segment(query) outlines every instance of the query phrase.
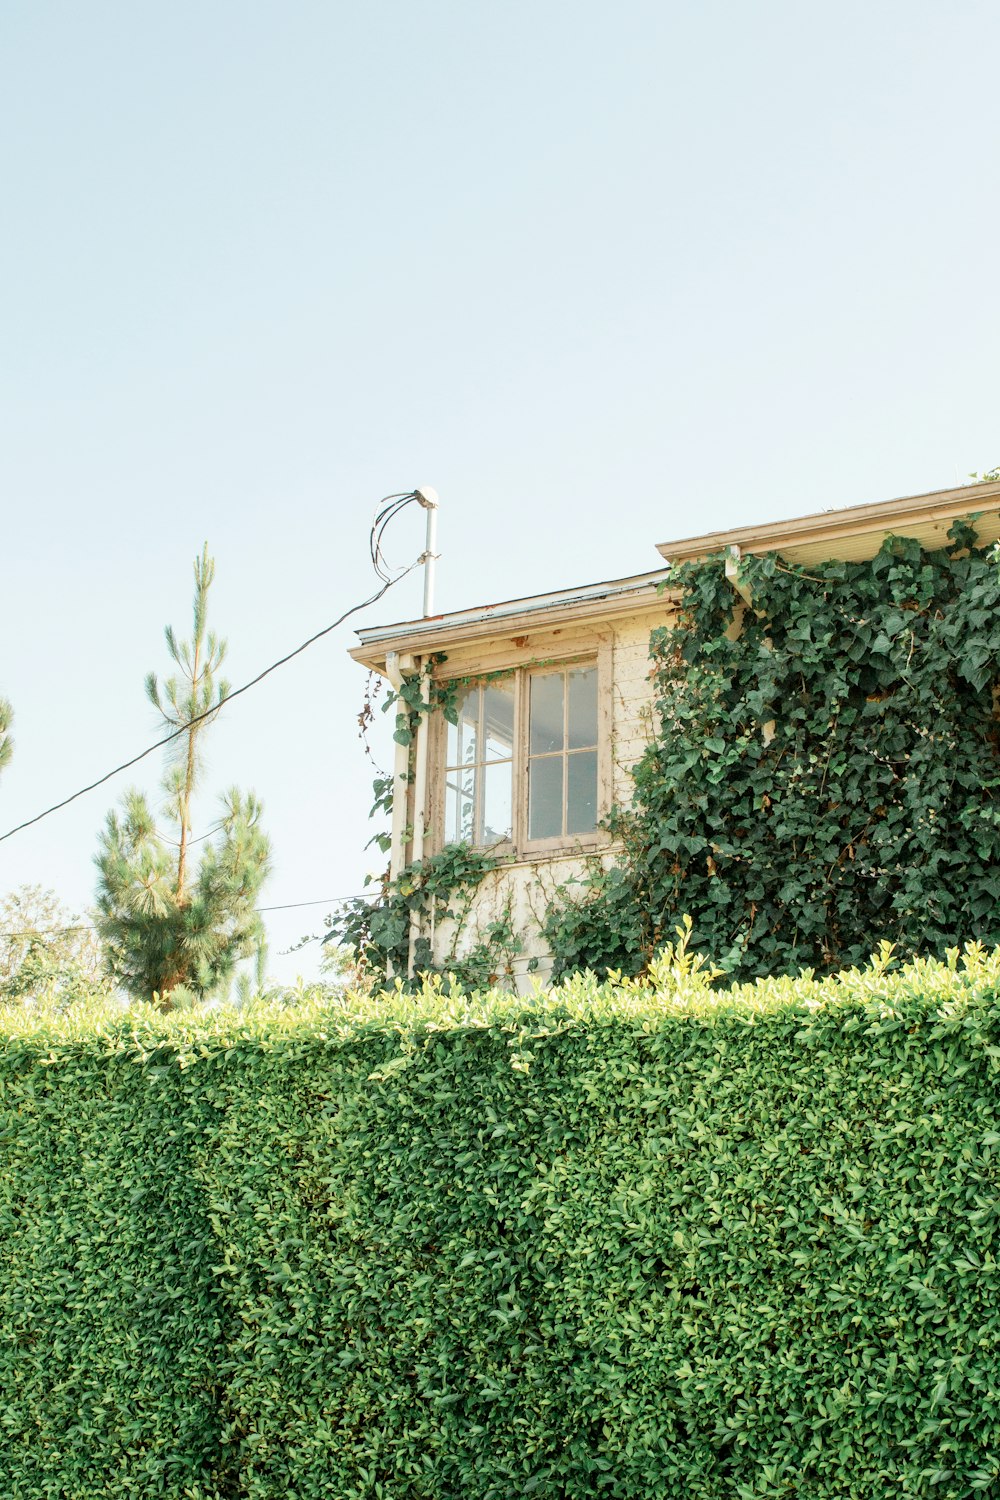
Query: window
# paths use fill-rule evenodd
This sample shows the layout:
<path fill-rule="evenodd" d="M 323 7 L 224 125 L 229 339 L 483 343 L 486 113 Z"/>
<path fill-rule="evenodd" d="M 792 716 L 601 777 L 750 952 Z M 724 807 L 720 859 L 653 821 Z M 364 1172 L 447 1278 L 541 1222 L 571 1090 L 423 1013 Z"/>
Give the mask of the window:
<path fill-rule="evenodd" d="M 597 665 L 587 665 L 554 672 L 532 674 L 529 678 L 528 735 L 528 841 L 593 832 L 597 823 Z"/>
<path fill-rule="evenodd" d="M 512 838 L 512 778 L 514 747 L 514 694 L 512 682 L 470 687 L 458 699 L 458 725 L 448 724 L 445 785 L 445 842 L 467 841 L 480 846 Z"/>
<path fill-rule="evenodd" d="M 466 687 L 457 699 L 457 725 L 447 725 L 444 749 L 444 798 L 439 823 L 441 842 L 466 841 L 482 846 L 504 843 L 518 850 L 556 847 L 594 836 L 601 813 L 598 666 L 594 659 L 538 668 L 517 668 L 507 676 Z"/>

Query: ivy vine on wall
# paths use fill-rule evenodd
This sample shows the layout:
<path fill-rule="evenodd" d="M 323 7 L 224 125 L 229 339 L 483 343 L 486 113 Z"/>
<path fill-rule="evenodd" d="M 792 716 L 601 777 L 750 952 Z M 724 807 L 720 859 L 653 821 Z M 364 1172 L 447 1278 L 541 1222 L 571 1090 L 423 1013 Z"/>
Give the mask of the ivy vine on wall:
<path fill-rule="evenodd" d="M 488 849 L 477 849 L 467 842 L 453 842 L 432 855 L 406 865 L 393 879 L 388 869 L 380 879 L 380 894 L 373 902 L 361 897 L 347 902 L 328 918 L 325 941 L 353 948 L 366 975 L 379 985 L 394 977 L 409 986 L 409 969 L 414 975 L 441 974 L 468 990 L 513 985 L 513 960 L 523 949 L 513 924 L 511 897 L 501 902 L 497 915 L 477 926 L 475 941 L 462 944 L 476 891 L 499 861 Z M 387 691 L 381 705 L 383 714 L 395 710 L 394 742 L 409 747 L 415 742 L 421 718 L 439 711 L 446 721 L 456 726 L 465 689 L 509 679 L 516 670 L 512 667 L 464 676 L 440 677 L 437 669 L 448 659 L 444 652 L 429 656 L 422 671 L 403 678 L 399 688 Z M 394 777 L 376 768 L 370 816 L 391 819 L 394 799 Z M 379 691 L 370 678 L 358 724 L 368 757 L 373 760 L 367 737 Z M 435 959 L 431 931 L 448 922 L 448 945 L 442 959 Z M 387 852 L 391 846 L 391 834 L 381 830 L 368 842 Z M 419 931 L 410 953 L 410 934 L 415 924 Z M 412 762 L 406 774 L 407 783 L 414 781 Z"/>
<path fill-rule="evenodd" d="M 427 858 L 409 864 L 394 881 L 385 876 L 378 901 L 356 899 L 346 903 L 328 921 L 330 930 L 325 940 L 353 947 L 363 970 L 379 984 L 395 977 L 408 986 L 411 921 L 418 919 L 421 931 L 413 946 L 413 975 L 440 974 L 453 978 L 460 988 L 472 990 L 507 984 L 512 980 L 512 961 L 522 948 L 513 927 L 509 900 L 494 920 L 484 925 L 475 942 L 459 955 L 460 942 L 477 888 L 498 863 L 488 850 L 477 850 L 464 843 L 453 843 Z M 443 959 L 435 961 L 430 933 L 432 920 L 435 928 L 448 922 L 448 946 Z"/>
<path fill-rule="evenodd" d="M 811 968 L 822 973 L 861 962 L 885 939 L 903 953 L 938 953 L 969 938 L 1000 944 L 1000 772 L 997 685 L 1000 675 L 1000 569 L 996 548 L 979 548 L 970 524 L 956 523 L 947 548 L 927 553 L 912 539 L 890 538 L 872 561 L 792 567 L 772 554 L 747 559 L 741 567 L 753 604 L 745 610 L 731 588 L 719 557 L 675 569 L 670 586 L 683 586 L 686 600 L 678 624 L 654 632 L 651 644 L 658 730 L 634 772 L 634 801 L 609 821 L 624 850 L 616 869 L 596 872 L 582 898 L 553 909 L 546 929 L 559 975 L 577 967 L 639 973 L 689 912 L 694 944 L 739 979 Z"/>

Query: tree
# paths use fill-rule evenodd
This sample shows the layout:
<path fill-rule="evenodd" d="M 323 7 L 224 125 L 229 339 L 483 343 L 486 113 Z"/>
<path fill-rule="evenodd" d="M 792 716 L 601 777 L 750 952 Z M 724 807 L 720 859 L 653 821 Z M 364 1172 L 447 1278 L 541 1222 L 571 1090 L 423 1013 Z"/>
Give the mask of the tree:
<path fill-rule="evenodd" d="M 204 999 L 224 987 L 239 960 L 253 952 L 262 941 L 263 927 L 254 905 L 269 870 L 270 845 L 260 826 L 261 805 L 253 793 L 230 789 L 225 795 L 216 840 L 206 844 L 196 867 L 192 868 L 193 804 L 202 769 L 201 736 L 217 714 L 231 688 L 218 674 L 226 654 L 226 642 L 207 629 L 207 600 L 215 569 L 206 547 L 194 565 L 193 633 L 189 642 L 178 641 L 170 626 L 164 631 L 169 654 L 180 672 L 161 684 L 153 672 L 146 678 L 146 694 L 174 735 L 164 781 L 166 816 L 177 838 L 164 836 L 144 795 L 134 788 L 124 796 L 122 812 L 109 812 L 96 861 L 99 870 L 98 925 L 112 975 L 129 993 L 171 1009 L 185 994 Z"/>
<path fill-rule="evenodd" d="M 0 698 L 0 771 L 8 764 L 12 756 L 13 744 L 9 731 L 13 718 L 13 713 L 11 705 L 6 699 Z"/>
<path fill-rule="evenodd" d="M 102 965 L 99 945 L 92 926 L 64 908 L 53 891 L 26 884 L 0 900 L 0 1005 L 44 1004 L 59 1007 L 100 990 L 102 983 Z"/>

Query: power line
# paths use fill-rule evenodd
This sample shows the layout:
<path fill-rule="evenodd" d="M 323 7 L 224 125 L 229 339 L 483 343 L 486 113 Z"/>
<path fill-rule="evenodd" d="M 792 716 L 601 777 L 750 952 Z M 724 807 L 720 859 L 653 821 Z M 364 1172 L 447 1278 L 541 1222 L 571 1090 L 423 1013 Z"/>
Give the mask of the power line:
<path fill-rule="evenodd" d="M 335 629 L 354 613 L 378 601 L 394 585 L 420 564 L 417 559 L 402 573 L 385 583 L 376 593 L 346 611 L 329 625 L 315 634 L 292 651 L 270 665 L 245 684 L 231 692 L 218 704 L 205 711 L 92 782 L 31 818 L 17 825 L 0 836 L 0 843 L 49 816 L 108 781 L 179 737 L 195 725 L 217 714 L 226 703 L 248 691 L 267 676 L 302 652 L 315 642 Z"/>
<path fill-rule="evenodd" d="M 382 581 L 389 582 L 391 575 L 382 552 L 382 540 L 390 523 L 405 507 L 419 498 L 416 490 L 386 497 L 381 509 L 377 512 L 371 529 L 369 541 L 371 560 L 374 572 Z"/>
<path fill-rule="evenodd" d="M 368 900 L 378 899 L 376 893 L 363 892 L 358 894 L 291 903 L 254 908 L 259 913 L 300 908 L 309 906 L 341 904 L 347 901 L 363 899 Z"/>
<path fill-rule="evenodd" d="M 39 822 L 105 783 L 187 732 L 191 727 L 219 713 L 224 705 L 243 694 L 319 640 L 337 628 L 352 615 L 375 603 L 423 561 L 422 555 L 393 577 L 386 573 L 381 553 L 381 538 L 389 521 L 406 505 L 417 499 L 416 492 L 388 497 L 391 502 L 378 513 L 371 529 L 370 546 L 373 564 L 383 584 L 373 595 L 348 609 L 329 625 L 317 632 L 293 650 L 271 664 L 246 683 L 229 693 L 218 703 L 79 790 L 0 835 L 0 843 Z"/>
<path fill-rule="evenodd" d="M 7 932 L 0 932 L 0 938 L 4 939 L 45 937 L 66 935 L 79 932 L 92 932 L 97 930 L 93 924 L 80 924 L 61 928 L 41 929 L 36 928 Z"/>
<path fill-rule="evenodd" d="M 367 900 L 374 901 L 378 899 L 378 893 L 366 891 L 362 893 L 266 906 L 253 908 L 259 914 L 318 906 L 333 906 L 356 900 Z M 13 931 L 0 931 L 0 939 L 8 939 L 24 937 L 43 937 L 65 935 L 78 932 L 99 930 L 94 924 L 78 924 L 70 926 L 45 929 L 36 928 Z"/>

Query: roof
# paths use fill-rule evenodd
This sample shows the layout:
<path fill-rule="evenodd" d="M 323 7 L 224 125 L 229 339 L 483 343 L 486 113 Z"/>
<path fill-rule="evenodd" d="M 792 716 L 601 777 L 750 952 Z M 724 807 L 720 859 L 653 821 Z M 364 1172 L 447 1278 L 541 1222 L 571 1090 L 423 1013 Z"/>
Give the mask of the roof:
<path fill-rule="evenodd" d="M 947 545 L 947 531 L 956 519 L 983 512 L 975 527 L 982 544 L 1000 539 L 1000 482 L 987 482 L 883 502 L 860 505 L 764 524 L 710 533 L 703 536 L 658 544 L 657 550 L 671 565 L 737 546 L 744 555 L 776 551 L 787 561 L 808 565 L 834 559 L 858 561 L 874 557 L 889 534 L 916 538 L 928 551 Z"/>
<path fill-rule="evenodd" d="M 947 545 L 947 531 L 956 519 L 972 517 L 981 544 L 1000 540 L 1000 480 L 840 509 L 659 544 L 657 550 L 670 565 L 736 547 L 743 554 L 778 552 L 786 561 L 806 565 L 834 559 L 857 562 L 874 556 L 888 535 L 913 537 L 929 550 Z M 655 605 L 669 574 L 669 567 L 654 572 L 359 630 L 360 644 L 349 652 L 354 660 L 383 672 L 389 651 L 420 655 L 471 641 L 580 621 L 595 621 L 624 616 Z"/>
<path fill-rule="evenodd" d="M 669 571 L 662 568 L 649 573 L 480 606 L 469 609 L 356 631 L 361 643 L 350 651 L 352 657 L 367 666 L 382 671 L 388 650 L 418 654 L 438 651 L 457 643 L 521 630 L 553 627 L 581 620 L 598 620 L 631 614 L 644 607 L 655 607 Z"/>

